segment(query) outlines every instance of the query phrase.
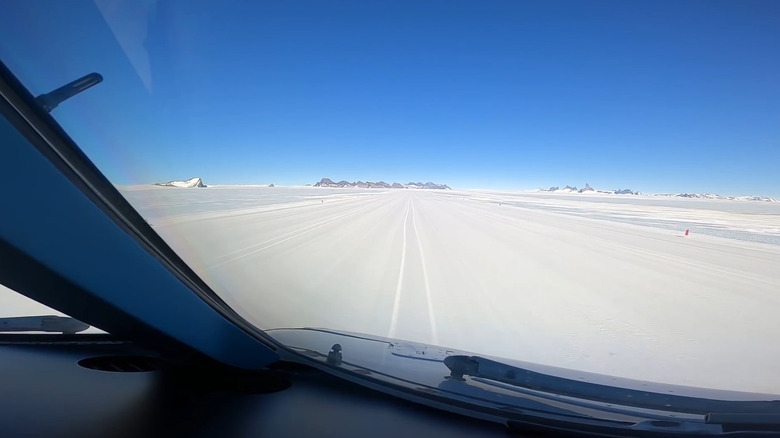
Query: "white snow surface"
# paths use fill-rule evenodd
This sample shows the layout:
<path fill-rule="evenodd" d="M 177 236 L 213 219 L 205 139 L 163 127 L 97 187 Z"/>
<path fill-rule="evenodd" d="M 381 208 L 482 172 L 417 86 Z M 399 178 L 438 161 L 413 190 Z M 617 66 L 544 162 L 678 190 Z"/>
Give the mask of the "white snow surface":
<path fill-rule="evenodd" d="M 777 366 L 780 361 L 778 311 L 780 307 L 780 204 L 732 200 L 669 198 L 592 194 L 585 196 L 539 192 L 446 191 L 362 189 L 223 187 L 191 191 L 170 191 L 157 187 L 120 188 L 128 199 L 183 258 L 234 309 L 261 328 L 320 327 L 392 337 L 543 364 L 643 380 L 720 389 L 780 394 Z"/>

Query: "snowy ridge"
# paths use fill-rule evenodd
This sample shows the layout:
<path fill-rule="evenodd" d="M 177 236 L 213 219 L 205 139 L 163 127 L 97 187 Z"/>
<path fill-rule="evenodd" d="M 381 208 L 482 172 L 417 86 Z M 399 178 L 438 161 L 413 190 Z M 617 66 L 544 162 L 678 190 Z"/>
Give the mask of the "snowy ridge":
<path fill-rule="evenodd" d="M 763 196 L 725 196 L 717 194 L 707 193 L 661 193 L 659 194 L 650 194 L 650 196 L 687 198 L 700 199 L 709 199 L 732 200 L 768 202 L 779 202 L 774 198 Z M 629 189 L 603 190 L 599 190 L 593 189 L 587 182 L 582 189 L 577 189 L 577 187 L 568 185 L 563 188 L 556 186 L 551 187 L 548 189 L 537 189 L 536 192 L 565 193 L 594 194 L 638 195 L 643 193 Z"/>
<path fill-rule="evenodd" d="M 593 194 L 597 193 L 606 194 L 620 194 L 639 195 L 641 192 L 635 192 L 629 189 L 603 190 L 599 190 L 593 189 L 587 182 L 582 189 L 579 189 L 575 186 L 571 186 L 567 185 L 563 188 L 560 188 L 557 186 L 550 187 L 549 189 L 537 189 L 538 192 L 567 193 L 576 193 Z"/>
<path fill-rule="evenodd" d="M 190 188 L 206 187 L 202 181 L 200 177 L 195 177 L 189 179 L 185 181 L 172 181 L 161 183 L 156 183 L 153 185 L 169 187 Z"/>
<path fill-rule="evenodd" d="M 675 197 L 699 199 L 709 199 L 732 200 L 757 201 L 766 202 L 778 202 L 778 200 L 770 197 L 762 196 L 725 196 L 717 194 L 705 193 L 701 194 L 693 193 L 686 193 L 670 194 L 656 194 L 653 196 L 670 197 Z"/>

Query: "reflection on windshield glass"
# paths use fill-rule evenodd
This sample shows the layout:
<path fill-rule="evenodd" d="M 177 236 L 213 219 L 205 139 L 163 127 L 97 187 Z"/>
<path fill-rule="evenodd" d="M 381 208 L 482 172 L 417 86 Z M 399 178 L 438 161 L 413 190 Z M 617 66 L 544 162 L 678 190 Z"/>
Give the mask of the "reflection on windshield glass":
<path fill-rule="evenodd" d="M 0 56 L 36 96 L 96 71 L 105 81 L 59 104 L 51 113 L 149 223 L 232 308 L 262 329 L 314 327 L 399 339 L 569 369 L 672 384 L 780 394 L 780 381 L 774 378 L 780 350 L 770 347 L 780 332 L 775 316 L 780 304 L 780 182 L 777 178 L 780 57 L 780 11 L 774 2 L 731 3 L 581 2 L 358 2 L 289 4 L 228 2 L 217 7 L 179 2 L 54 2 L 45 9 L 15 3 L 0 20 Z"/>

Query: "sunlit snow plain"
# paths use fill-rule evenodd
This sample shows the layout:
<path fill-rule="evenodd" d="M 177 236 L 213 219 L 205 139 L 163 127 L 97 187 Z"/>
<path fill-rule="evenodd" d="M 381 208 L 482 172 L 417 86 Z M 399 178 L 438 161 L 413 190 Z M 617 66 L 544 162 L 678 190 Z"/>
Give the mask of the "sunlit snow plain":
<path fill-rule="evenodd" d="M 629 195 L 567 194 L 518 192 L 339 189 L 304 187 L 215 187 L 188 189 L 147 186 L 119 188 L 127 198 L 197 273 L 234 309 L 261 328 L 320 327 L 392 337 L 543 364 L 645 380 L 713 388 L 780 394 L 780 317 L 780 203 L 726 200 L 706 200 Z"/>

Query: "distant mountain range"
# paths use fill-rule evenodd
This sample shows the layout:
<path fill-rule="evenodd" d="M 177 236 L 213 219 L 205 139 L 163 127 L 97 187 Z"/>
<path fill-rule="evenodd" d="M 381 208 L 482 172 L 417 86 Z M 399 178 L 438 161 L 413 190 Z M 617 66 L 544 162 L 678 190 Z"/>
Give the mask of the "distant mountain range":
<path fill-rule="evenodd" d="M 560 193 L 592 193 L 615 194 L 622 194 L 637 195 L 641 193 L 635 192 L 629 189 L 603 190 L 599 190 L 593 189 L 587 182 L 583 188 L 579 189 L 575 186 L 570 186 L 568 185 L 563 188 L 556 186 L 551 187 L 548 189 L 539 189 L 539 191 L 551 192 Z"/>
<path fill-rule="evenodd" d="M 451 190 L 451 188 L 445 184 L 437 184 L 430 182 L 425 183 L 417 182 L 410 182 L 406 184 L 402 184 L 395 182 L 389 184 L 383 181 L 374 182 L 368 181 L 365 182 L 361 181 L 353 182 L 343 181 L 335 182 L 328 178 L 322 178 L 319 182 L 315 183 L 313 187 L 343 187 L 366 188 L 376 188 L 409 189 L 426 189 Z"/>
<path fill-rule="evenodd" d="M 338 187 L 361 188 L 408 189 L 419 189 L 452 190 L 445 184 L 414 182 L 403 184 L 395 182 L 391 184 L 381 181 L 376 182 L 366 181 L 349 182 L 344 180 L 335 182 L 328 178 L 323 178 L 312 186 L 316 187 Z M 660 197 L 673 197 L 699 199 L 711 199 L 757 201 L 762 202 L 780 202 L 780 200 L 764 196 L 726 196 L 708 193 L 663 193 L 650 195 Z M 545 189 L 538 189 L 539 192 L 562 193 L 595 194 L 640 195 L 641 193 L 630 189 L 600 190 L 594 189 L 587 183 L 581 189 L 567 185 L 562 188 L 555 186 Z M 172 181 L 156 183 L 154 185 L 167 187 L 192 188 L 207 187 L 198 176 L 184 181 Z M 271 183 L 268 187 L 275 187 Z"/>
<path fill-rule="evenodd" d="M 664 193 L 662 194 L 653 194 L 652 196 L 689 198 L 702 199 L 744 200 L 749 201 L 775 202 L 779 202 L 778 200 L 770 197 L 760 196 L 724 196 L 716 194 L 677 193 Z M 566 193 L 595 193 L 608 194 L 631 195 L 640 195 L 640 192 L 629 189 L 603 190 L 595 190 L 586 183 L 582 189 L 577 189 L 577 187 L 568 185 L 563 188 L 555 186 L 548 189 L 538 189 L 539 192 Z"/>
<path fill-rule="evenodd" d="M 656 194 L 653 196 L 674 197 L 705 199 L 712 199 L 735 200 L 757 201 L 768 202 L 778 202 L 778 200 L 770 197 L 762 196 L 723 196 L 723 195 L 704 193 L 706 194 L 688 193 L 680 193 L 676 194 Z"/>
<path fill-rule="evenodd" d="M 156 183 L 153 185 L 169 187 L 190 188 L 207 187 L 202 182 L 201 178 L 195 177 L 185 181 L 170 181 L 166 182 Z"/>

